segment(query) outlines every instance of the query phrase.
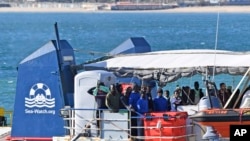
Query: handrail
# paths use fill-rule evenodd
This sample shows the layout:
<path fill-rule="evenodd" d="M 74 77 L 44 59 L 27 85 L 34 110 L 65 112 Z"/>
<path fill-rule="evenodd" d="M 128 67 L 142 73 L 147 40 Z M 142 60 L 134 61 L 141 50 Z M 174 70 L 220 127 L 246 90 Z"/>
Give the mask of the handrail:
<path fill-rule="evenodd" d="M 130 116 L 132 111 L 126 110 L 127 118 L 115 118 L 115 116 L 111 118 L 107 116 L 107 117 L 103 116 L 106 114 L 114 114 L 108 112 L 108 109 L 77 109 L 71 108 L 69 109 L 72 116 L 70 117 L 66 117 L 63 119 L 70 122 L 68 123 L 73 123 L 69 126 L 64 126 L 64 128 L 70 131 L 70 135 L 71 141 L 75 141 L 79 138 L 97 138 L 104 139 L 109 138 L 106 134 L 106 133 L 113 132 L 120 132 L 128 137 L 126 140 L 129 140 L 129 138 L 140 139 L 156 139 L 154 138 L 161 139 L 173 139 L 186 138 L 195 136 L 195 133 L 188 133 L 187 135 L 187 128 L 191 127 L 191 129 L 193 125 L 186 125 L 186 122 L 181 125 L 174 125 L 176 124 L 165 126 L 167 125 L 163 125 L 159 127 L 156 126 L 158 125 L 153 126 L 149 125 L 145 126 L 131 125 L 131 119 L 134 118 L 139 118 L 145 121 L 146 122 L 151 122 L 146 120 L 147 116 L 141 117 L 143 116 Z M 99 117 L 95 117 L 91 119 L 89 118 L 81 117 L 77 119 L 79 125 L 79 120 L 88 123 L 92 125 L 90 127 L 82 126 L 81 129 L 82 132 L 80 134 L 76 134 L 75 129 L 76 131 L 76 121 L 75 123 L 76 118 L 74 113 L 79 110 L 82 111 L 92 110 L 95 111 L 102 111 L 100 116 Z M 183 129 L 184 134 L 168 135 L 157 135 L 149 134 L 151 135 L 133 136 L 131 134 L 131 130 L 133 129 L 137 130 L 138 129 L 148 130 L 160 130 L 163 134 L 165 131 L 163 130 L 176 130 Z M 170 119 L 172 119 L 173 118 L 163 120 L 163 117 L 157 116 L 153 116 L 152 118 L 157 120 L 162 119 L 162 122 L 176 122 Z M 92 134 L 92 132 L 99 132 L 99 136 L 90 136 L 87 134 Z M 120 123 L 128 123 L 127 126 L 120 126 Z M 92 126 L 99 122 L 101 122 L 100 123 L 99 127 Z M 186 119 L 181 119 L 177 117 L 176 120 L 184 120 Z M 176 114 L 176 116 L 181 116 L 177 114 Z M 184 116 L 183 116 L 183 118 L 188 118 Z M 114 139 L 113 137 L 110 138 Z M 124 137 L 122 140 L 125 139 Z M 118 134 L 120 133 L 115 133 Z"/>

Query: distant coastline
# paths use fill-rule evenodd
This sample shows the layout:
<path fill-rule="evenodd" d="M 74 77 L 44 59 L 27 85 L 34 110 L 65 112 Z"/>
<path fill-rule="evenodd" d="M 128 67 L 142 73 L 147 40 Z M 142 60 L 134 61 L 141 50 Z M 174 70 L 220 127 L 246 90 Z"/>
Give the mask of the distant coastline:
<path fill-rule="evenodd" d="M 58 8 L 50 7 L 39 7 L 41 8 L 35 7 L 2 7 L 0 8 L 0 12 L 157 12 L 176 13 L 209 13 L 213 12 L 228 13 L 250 13 L 250 6 L 214 6 L 194 7 L 181 7 L 168 9 L 160 10 L 147 10 L 127 11 L 121 11 L 103 10 L 99 10 L 97 9 L 97 5 L 91 4 L 90 3 L 87 7 L 83 8 L 75 7 L 77 8 L 65 7 Z"/>
<path fill-rule="evenodd" d="M 250 13 L 250 6 L 206 6 L 202 7 L 183 7 L 172 9 L 166 10 L 166 12 L 184 12 L 182 13 L 190 12 L 194 12 L 198 13 L 200 12 L 207 13 L 212 12 L 229 13 Z"/>

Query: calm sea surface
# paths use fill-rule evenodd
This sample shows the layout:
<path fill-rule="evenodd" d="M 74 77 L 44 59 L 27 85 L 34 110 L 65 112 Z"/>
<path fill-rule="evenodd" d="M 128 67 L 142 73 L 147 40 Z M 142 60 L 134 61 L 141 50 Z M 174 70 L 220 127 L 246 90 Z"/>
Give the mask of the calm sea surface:
<path fill-rule="evenodd" d="M 13 110 L 15 95 L 16 79 L 17 73 L 16 68 L 20 61 L 31 53 L 45 44 L 50 40 L 55 39 L 54 24 L 58 23 L 60 38 L 68 40 L 72 47 L 79 51 L 75 53 L 77 64 L 103 55 L 111 50 L 130 37 L 139 37 L 143 36 L 149 43 L 153 50 L 184 49 L 195 48 L 204 48 L 215 49 L 215 44 L 217 17 L 217 13 L 188 14 L 172 13 L 166 13 L 120 12 L 90 12 L 88 13 L 0 13 L 0 106 L 8 110 Z M 226 14 L 220 13 L 219 16 L 218 40 L 217 49 L 240 51 L 250 51 L 250 14 L 236 14 L 228 13 Z M 180 80 L 174 84 L 193 86 L 193 81 L 197 80 L 201 81 L 201 76 Z M 237 78 L 233 77 L 227 79 L 223 78 L 218 78 L 218 83 L 225 80 L 228 85 L 233 85 Z M 97 53 L 94 55 L 89 54 L 93 51 Z"/>

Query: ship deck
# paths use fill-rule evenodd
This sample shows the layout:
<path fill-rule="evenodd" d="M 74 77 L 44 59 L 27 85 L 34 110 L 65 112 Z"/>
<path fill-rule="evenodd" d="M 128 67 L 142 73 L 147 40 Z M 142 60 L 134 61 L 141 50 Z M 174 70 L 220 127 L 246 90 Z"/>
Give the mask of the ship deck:
<path fill-rule="evenodd" d="M 10 135 L 11 129 L 11 127 L 0 127 L 0 139 L 1 141 L 5 140 L 6 137 Z"/>

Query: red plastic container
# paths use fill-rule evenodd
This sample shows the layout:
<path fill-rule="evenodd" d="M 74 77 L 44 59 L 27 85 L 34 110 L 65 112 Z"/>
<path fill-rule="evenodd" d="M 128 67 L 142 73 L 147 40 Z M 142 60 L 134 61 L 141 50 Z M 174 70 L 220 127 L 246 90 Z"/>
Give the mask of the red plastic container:
<path fill-rule="evenodd" d="M 144 131 L 145 141 L 186 141 L 186 124 L 187 116 L 188 116 L 187 112 L 154 112 L 152 113 L 148 113 L 143 120 L 144 120 Z"/>

